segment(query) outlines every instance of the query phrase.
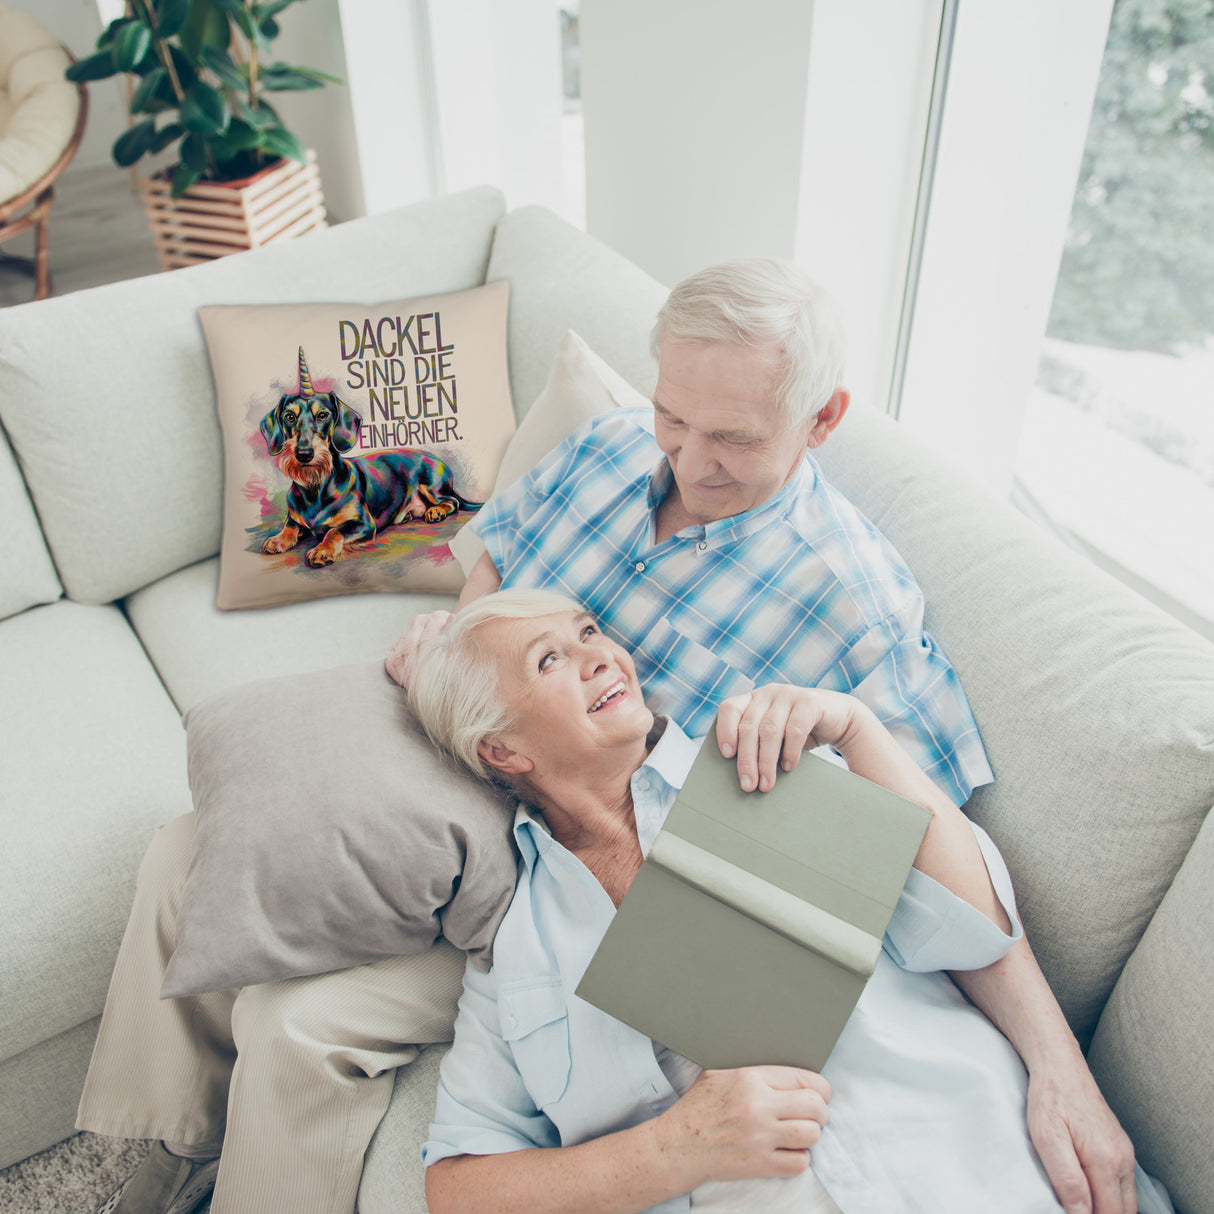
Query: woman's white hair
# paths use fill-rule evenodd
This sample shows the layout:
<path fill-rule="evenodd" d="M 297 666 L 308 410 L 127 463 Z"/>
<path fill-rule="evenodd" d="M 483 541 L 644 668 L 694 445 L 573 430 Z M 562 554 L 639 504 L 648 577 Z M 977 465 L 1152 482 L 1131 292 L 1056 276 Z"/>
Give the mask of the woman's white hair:
<path fill-rule="evenodd" d="M 458 611 L 440 634 L 420 648 L 408 689 L 408 699 L 413 712 L 432 742 L 482 778 L 496 780 L 497 774 L 483 762 L 478 752 L 479 744 L 509 729 L 514 721 L 513 711 L 500 694 L 498 666 L 477 638 L 480 629 L 496 620 L 534 618 L 583 609 L 579 604 L 557 592 L 540 589 L 503 590 L 477 599 Z"/>
<path fill-rule="evenodd" d="M 676 284 L 660 311 L 651 336 L 651 353 L 658 359 L 665 341 L 739 345 L 757 349 L 777 348 L 777 403 L 790 427 L 798 427 L 817 414 L 842 384 L 846 350 L 843 326 L 830 295 L 795 266 L 773 259 L 753 259 L 731 262 L 707 268 Z"/>

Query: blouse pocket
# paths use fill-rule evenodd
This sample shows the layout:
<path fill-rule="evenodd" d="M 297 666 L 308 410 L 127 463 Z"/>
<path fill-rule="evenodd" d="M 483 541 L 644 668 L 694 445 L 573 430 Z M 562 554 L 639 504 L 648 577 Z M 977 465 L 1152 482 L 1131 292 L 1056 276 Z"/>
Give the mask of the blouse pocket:
<path fill-rule="evenodd" d="M 543 1109 L 559 1101 L 567 1089 L 571 1067 L 568 1011 L 559 977 L 513 984 L 499 992 L 499 1002 L 502 1036 L 509 1045 L 524 1084 L 538 1108 Z"/>

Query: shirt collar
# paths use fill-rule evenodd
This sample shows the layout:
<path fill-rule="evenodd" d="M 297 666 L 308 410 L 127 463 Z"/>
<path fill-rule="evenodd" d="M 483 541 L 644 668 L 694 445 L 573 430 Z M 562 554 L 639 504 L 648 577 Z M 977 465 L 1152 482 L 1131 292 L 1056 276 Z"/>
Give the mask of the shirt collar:
<path fill-rule="evenodd" d="M 694 525 L 683 529 L 675 535 L 703 540 L 715 546 L 744 540 L 775 520 L 785 516 L 802 493 L 811 493 L 816 489 L 818 481 L 818 468 L 812 456 L 807 453 L 793 477 L 774 497 L 749 511 L 700 526 Z M 651 474 L 647 492 L 647 504 L 655 520 L 657 508 L 668 493 L 674 490 L 673 471 L 664 455 Z"/>

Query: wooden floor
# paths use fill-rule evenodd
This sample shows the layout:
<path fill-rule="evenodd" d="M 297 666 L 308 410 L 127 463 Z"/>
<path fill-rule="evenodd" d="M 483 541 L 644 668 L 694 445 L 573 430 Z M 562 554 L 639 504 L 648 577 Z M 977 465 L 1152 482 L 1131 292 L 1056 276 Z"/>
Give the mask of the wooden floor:
<path fill-rule="evenodd" d="M 79 169 L 71 165 L 56 184 L 49 224 L 49 253 L 52 277 L 52 295 L 59 295 L 115 281 L 160 272 L 140 197 L 130 192 L 130 174 L 108 163 Z M 11 254 L 30 256 L 33 250 L 32 232 L 0 245 L 0 307 L 33 300 L 33 276 L 8 260 Z"/>

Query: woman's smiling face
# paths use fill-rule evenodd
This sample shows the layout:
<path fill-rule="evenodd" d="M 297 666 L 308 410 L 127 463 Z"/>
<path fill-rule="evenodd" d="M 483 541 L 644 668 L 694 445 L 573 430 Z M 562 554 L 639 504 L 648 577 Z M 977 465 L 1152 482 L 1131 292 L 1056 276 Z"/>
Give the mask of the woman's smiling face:
<path fill-rule="evenodd" d="M 632 755 L 638 744 L 643 747 L 654 718 L 645 706 L 633 662 L 628 652 L 602 633 L 590 613 L 572 611 L 534 618 L 496 620 L 477 630 L 480 648 L 498 666 L 500 694 L 513 713 L 514 723 L 497 740 L 525 757 L 539 774 L 599 765 L 612 751 Z"/>

